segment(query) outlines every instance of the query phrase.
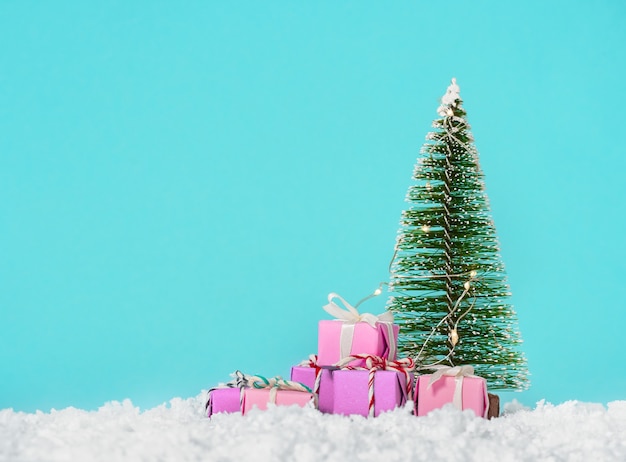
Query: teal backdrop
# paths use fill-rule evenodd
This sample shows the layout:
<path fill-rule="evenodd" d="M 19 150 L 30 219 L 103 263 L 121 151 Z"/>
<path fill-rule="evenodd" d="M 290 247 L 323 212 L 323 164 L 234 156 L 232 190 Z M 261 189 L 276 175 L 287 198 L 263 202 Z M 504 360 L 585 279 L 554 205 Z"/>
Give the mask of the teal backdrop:
<path fill-rule="evenodd" d="M 236 2 L 200 1 L 22 2 L 10 0 L 0 2 L 0 408 L 30 411 L 71 406 L 94 410 L 107 401 L 128 398 L 145 410 L 175 397 L 190 397 L 228 378 L 233 370 L 287 376 L 290 366 L 316 351 L 317 321 L 328 317 L 322 308 L 330 291 L 356 302 L 388 279 L 388 266 L 415 160 L 451 78 L 457 78 L 478 149 L 531 373 L 531 389 L 504 397 L 532 406 L 541 398 L 556 404 L 571 399 L 600 402 L 626 398 L 626 369 L 619 359 L 623 350 L 625 250 L 624 114 L 626 57 L 626 3 L 602 0 L 591 3 L 469 1 L 384 3 L 369 1 Z M 384 296 L 362 306 L 375 313 L 384 309 Z"/>

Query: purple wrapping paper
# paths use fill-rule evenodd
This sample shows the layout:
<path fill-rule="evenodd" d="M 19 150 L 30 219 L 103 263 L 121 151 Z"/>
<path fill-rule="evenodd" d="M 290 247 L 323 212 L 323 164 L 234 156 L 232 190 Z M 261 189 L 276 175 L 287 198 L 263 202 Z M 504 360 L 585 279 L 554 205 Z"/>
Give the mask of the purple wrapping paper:
<path fill-rule="evenodd" d="M 240 388 L 217 388 L 210 391 L 209 394 L 207 409 L 207 417 L 211 417 L 212 414 L 223 412 L 232 413 L 241 411 L 240 404 Z"/>
<path fill-rule="evenodd" d="M 302 366 L 293 366 L 291 369 L 290 380 L 304 384 L 312 390 L 314 390 L 315 380 L 315 368 Z"/>
<path fill-rule="evenodd" d="M 369 413 L 369 393 L 368 386 L 369 372 L 365 370 L 344 370 L 323 368 L 321 372 L 321 379 L 318 400 L 318 407 L 321 412 L 327 413 L 347 415 L 357 414 L 367 417 Z M 381 412 L 389 411 L 405 404 L 408 398 L 405 375 L 395 371 L 376 371 L 374 378 L 374 415 L 378 416 Z M 309 386 L 306 380 L 314 380 L 316 371 L 312 368 L 300 367 L 293 367 L 292 372 L 292 381 L 294 376 L 299 377 L 301 382 Z M 308 368 L 310 372 L 303 370 Z"/>

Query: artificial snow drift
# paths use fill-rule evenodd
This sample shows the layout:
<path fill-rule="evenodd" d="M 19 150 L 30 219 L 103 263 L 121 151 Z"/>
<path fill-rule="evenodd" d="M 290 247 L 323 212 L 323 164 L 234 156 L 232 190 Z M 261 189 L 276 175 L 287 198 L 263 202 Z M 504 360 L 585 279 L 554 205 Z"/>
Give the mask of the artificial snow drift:
<path fill-rule="evenodd" d="M 626 401 L 613 401 L 606 406 L 571 401 L 557 406 L 540 402 L 532 412 L 514 403 L 505 406 L 505 416 L 491 420 L 478 418 L 470 411 L 461 412 L 449 406 L 418 418 L 410 414 L 408 407 L 384 414 L 374 419 L 321 414 L 313 408 L 273 407 L 264 412 L 254 410 L 244 417 L 238 414 L 218 414 L 208 420 L 203 413 L 206 393 L 187 399 L 174 398 L 170 403 L 142 412 L 128 401 L 109 403 L 93 412 L 70 408 L 49 413 L 28 413 L 0 410 L 0 460 L 5 461 L 155 461 L 159 460 L 256 461 L 430 461 L 442 460 L 467 461 L 554 461 L 567 460 L 626 461 Z"/>

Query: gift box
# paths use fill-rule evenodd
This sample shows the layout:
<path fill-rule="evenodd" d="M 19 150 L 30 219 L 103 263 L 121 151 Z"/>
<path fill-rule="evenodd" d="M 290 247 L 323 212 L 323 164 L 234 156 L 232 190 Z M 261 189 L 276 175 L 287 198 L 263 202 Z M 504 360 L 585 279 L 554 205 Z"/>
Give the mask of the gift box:
<path fill-rule="evenodd" d="M 206 408 L 207 410 L 207 417 L 211 417 L 212 414 L 225 412 L 228 413 L 240 412 L 240 406 L 241 390 L 238 388 L 216 388 L 209 391 L 209 395 Z"/>
<path fill-rule="evenodd" d="M 310 402 L 315 400 L 314 394 L 303 391 L 290 390 L 265 388 L 259 389 L 253 388 L 249 388 L 244 390 L 242 406 L 242 413 L 245 414 L 255 407 L 261 410 L 266 410 L 269 403 L 273 403 L 279 406 L 297 405 L 301 407 L 305 407 Z"/>
<path fill-rule="evenodd" d="M 298 382 L 303 384 L 315 392 L 316 370 L 320 370 L 313 367 L 294 366 L 291 368 L 290 379 L 291 381 Z"/>
<path fill-rule="evenodd" d="M 440 375 L 433 380 L 433 375 L 429 374 L 420 376 L 416 379 L 414 399 L 415 405 L 415 414 L 422 417 L 435 409 L 440 408 L 449 403 L 461 410 L 471 410 L 479 417 L 487 417 L 489 405 L 486 382 L 483 378 L 471 375 L 472 374 L 460 375 L 453 374 L 447 375 Z M 451 370 L 456 368 L 448 368 Z"/>
<path fill-rule="evenodd" d="M 388 370 L 379 370 L 374 372 L 373 389 L 373 409 L 370 408 L 369 383 L 370 370 L 322 369 L 319 389 L 318 406 L 320 412 L 347 415 L 377 416 L 382 412 L 389 411 L 405 404 L 410 395 L 407 385 L 407 379 L 405 373 Z"/>
<path fill-rule="evenodd" d="M 377 322 L 373 328 L 368 322 L 357 322 L 353 324 L 346 323 L 339 320 L 321 320 L 318 326 L 318 366 L 332 366 L 345 357 L 360 354 L 374 355 L 392 360 L 396 360 L 396 349 L 399 326 L 391 323 Z M 342 352 L 342 345 L 346 336 L 352 336 L 348 347 Z M 362 360 L 355 360 L 349 365 L 358 367 L 363 364 Z"/>
<path fill-rule="evenodd" d="M 206 408 L 208 417 L 220 412 L 240 412 L 244 414 L 255 407 L 265 411 L 269 402 L 278 405 L 289 405 L 296 404 L 304 407 L 309 401 L 315 400 L 315 396 L 307 386 L 294 381 L 287 381 L 279 377 L 266 378 L 262 376 L 244 374 L 237 370 L 233 375 L 234 379 L 230 382 L 210 390 Z"/>
<path fill-rule="evenodd" d="M 393 324 L 393 315 L 388 311 L 378 316 L 370 313 L 360 313 L 336 293 L 330 293 L 328 297 L 329 303 L 323 307 L 325 311 L 334 316 L 336 320 L 323 320 L 318 323 L 318 366 L 332 366 L 348 356 L 363 355 L 371 355 L 392 360 L 396 360 L 397 339 L 400 326 Z M 352 366 L 363 366 L 363 360 L 356 360 L 348 365 Z M 335 298 L 343 304 L 344 308 L 342 308 L 334 302 Z M 380 293 L 377 289 L 376 295 Z"/>

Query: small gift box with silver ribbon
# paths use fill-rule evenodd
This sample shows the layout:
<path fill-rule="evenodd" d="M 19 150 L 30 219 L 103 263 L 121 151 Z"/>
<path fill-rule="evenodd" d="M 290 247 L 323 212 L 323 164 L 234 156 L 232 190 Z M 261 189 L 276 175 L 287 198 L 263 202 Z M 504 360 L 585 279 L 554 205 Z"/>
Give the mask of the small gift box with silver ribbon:
<path fill-rule="evenodd" d="M 347 357 L 357 355 L 372 355 L 392 360 L 396 360 L 397 350 L 397 341 L 399 326 L 393 324 L 393 316 L 390 311 L 377 316 L 370 313 L 361 314 L 352 306 L 336 293 L 331 293 L 328 297 L 329 302 L 323 309 L 336 318 L 335 320 L 323 320 L 318 323 L 318 351 L 317 364 L 321 367 L 334 365 Z M 365 363 L 360 359 L 356 359 L 349 365 L 356 366 L 361 366 Z M 340 301 L 346 308 L 341 308 L 334 300 Z"/>
<path fill-rule="evenodd" d="M 479 417 L 487 417 L 489 410 L 489 400 L 487 390 L 486 380 L 474 375 L 474 367 L 467 365 L 453 367 L 447 366 L 434 366 L 435 373 L 418 376 L 416 380 L 414 399 L 416 416 L 425 416 L 431 411 L 450 403 L 459 410 L 471 410 Z"/>

